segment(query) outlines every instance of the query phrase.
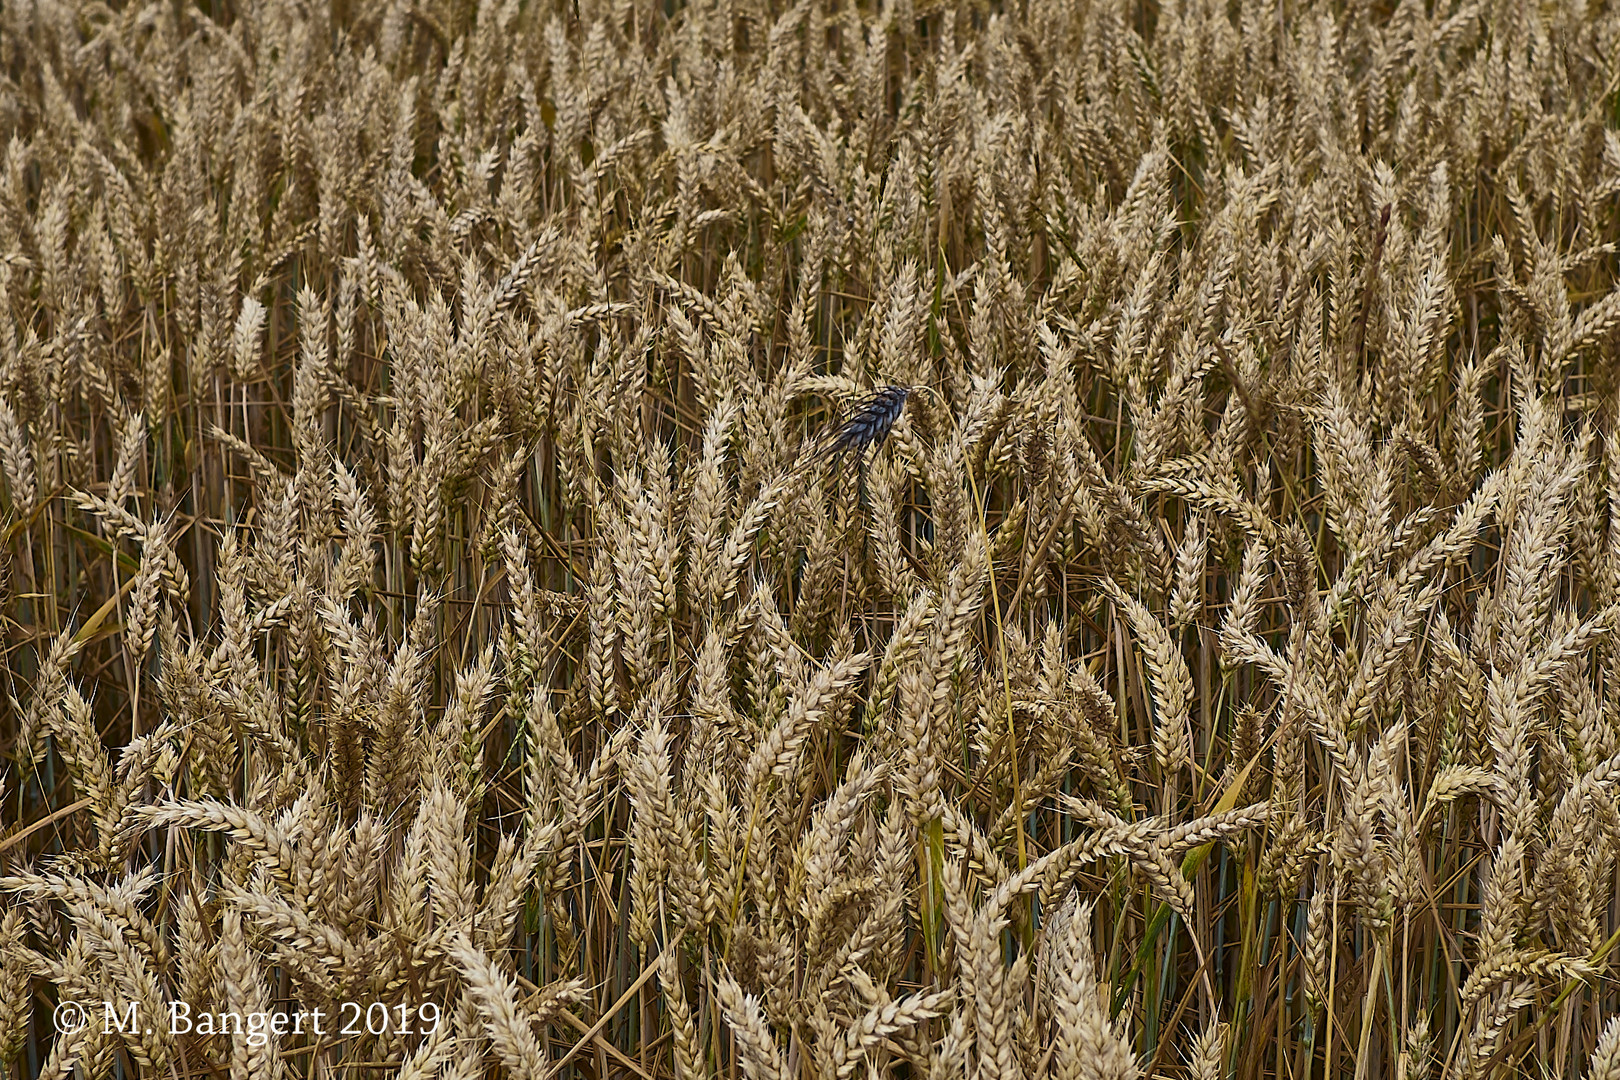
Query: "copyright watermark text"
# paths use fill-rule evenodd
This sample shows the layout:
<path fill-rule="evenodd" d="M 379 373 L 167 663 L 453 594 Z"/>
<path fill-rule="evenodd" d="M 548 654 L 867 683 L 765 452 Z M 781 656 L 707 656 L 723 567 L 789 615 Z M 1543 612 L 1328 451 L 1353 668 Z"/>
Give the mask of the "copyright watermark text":
<path fill-rule="evenodd" d="M 53 1025 L 59 1034 L 70 1035 L 94 1026 L 104 1035 L 155 1034 L 159 1029 L 172 1036 L 190 1035 L 241 1038 L 251 1047 L 265 1046 L 271 1039 L 292 1035 L 339 1036 L 433 1034 L 443 1015 L 437 1003 L 403 1004 L 342 1002 L 330 1009 L 242 1011 L 201 1008 L 184 1001 L 167 1001 L 155 1016 L 138 1003 L 62 1001 L 53 1012 Z"/>

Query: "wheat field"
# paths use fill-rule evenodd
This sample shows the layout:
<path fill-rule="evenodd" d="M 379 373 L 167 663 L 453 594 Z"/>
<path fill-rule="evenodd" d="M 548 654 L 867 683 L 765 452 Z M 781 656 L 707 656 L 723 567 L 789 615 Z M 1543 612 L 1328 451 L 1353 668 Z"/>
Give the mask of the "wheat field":
<path fill-rule="evenodd" d="M 614 0 L 11 1 L 0 7 L 0 807 L 0 1067 L 16 1077 L 818 1080 L 1620 1077 L 1620 11 L 1613 3 L 1494 0 Z"/>

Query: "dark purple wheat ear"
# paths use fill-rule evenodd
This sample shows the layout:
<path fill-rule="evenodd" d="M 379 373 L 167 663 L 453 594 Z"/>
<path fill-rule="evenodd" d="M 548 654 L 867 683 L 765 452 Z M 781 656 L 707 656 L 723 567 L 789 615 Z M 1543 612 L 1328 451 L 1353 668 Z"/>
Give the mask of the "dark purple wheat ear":
<path fill-rule="evenodd" d="M 882 443 L 903 412 L 907 400 L 913 387 L 890 385 L 879 389 L 859 402 L 847 417 L 823 439 L 815 454 L 815 458 L 838 457 L 851 450 L 858 456 Z"/>

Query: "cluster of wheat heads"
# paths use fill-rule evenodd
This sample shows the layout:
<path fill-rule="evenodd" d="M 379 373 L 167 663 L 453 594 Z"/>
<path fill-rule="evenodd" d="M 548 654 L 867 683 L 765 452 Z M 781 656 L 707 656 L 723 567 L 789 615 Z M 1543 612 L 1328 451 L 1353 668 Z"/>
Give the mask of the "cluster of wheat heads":
<path fill-rule="evenodd" d="M 1620 290 L 1620 17 L 1612 4 L 1233 2 L 716 2 L 43 3 L 0 6 L 0 610 L 3 614 L 0 1057 L 16 1076 L 814 1079 L 1620 1076 L 1613 947 L 1620 941 Z M 201 1014 L 365 1008 L 359 1030 L 264 1038 L 171 1029 L 168 1002 Z M 54 1031 L 62 1004 L 89 1004 L 88 1028 Z M 108 1030 L 107 1001 L 159 1022 Z M 870 424 L 833 428 L 883 386 Z"/>

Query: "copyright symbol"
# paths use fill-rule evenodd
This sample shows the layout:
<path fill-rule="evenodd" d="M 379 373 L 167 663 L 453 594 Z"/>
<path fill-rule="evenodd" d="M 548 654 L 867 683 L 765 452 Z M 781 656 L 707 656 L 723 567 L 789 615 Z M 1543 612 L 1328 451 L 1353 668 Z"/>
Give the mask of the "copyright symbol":
<path fill-rule="evenodd" d="M 53 1024 L 57 1033 L 65 1035 L 72 1034 L 85 1029 L 89 1022 L 88 1012 L 82 1004 L 70 1001 L 59 1003 L 53 1011 Z"/>

